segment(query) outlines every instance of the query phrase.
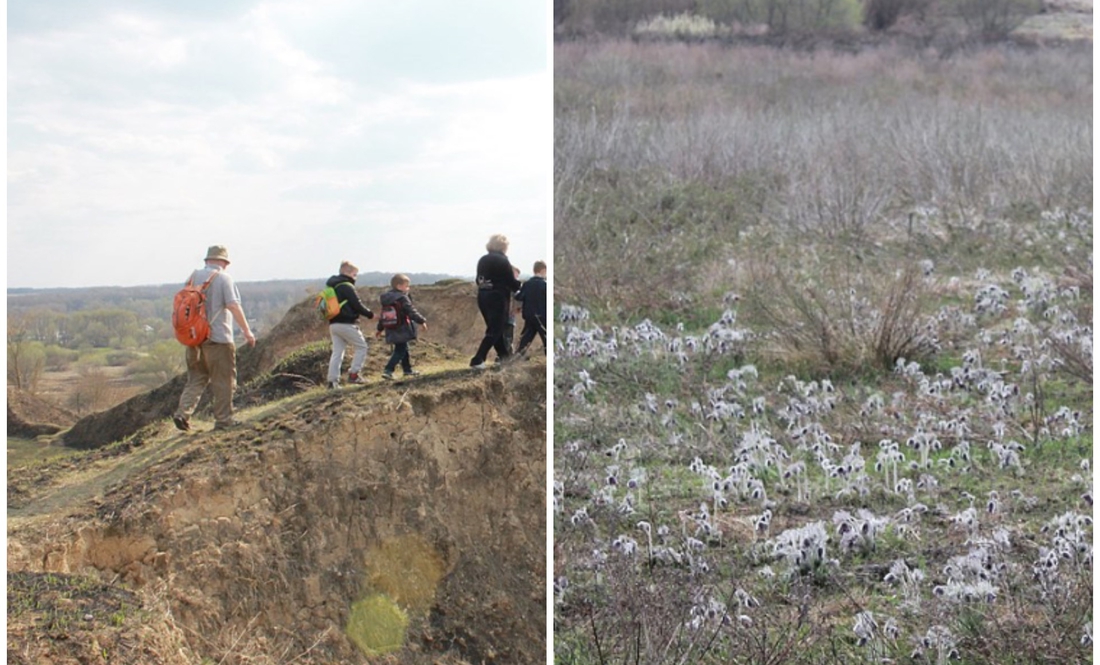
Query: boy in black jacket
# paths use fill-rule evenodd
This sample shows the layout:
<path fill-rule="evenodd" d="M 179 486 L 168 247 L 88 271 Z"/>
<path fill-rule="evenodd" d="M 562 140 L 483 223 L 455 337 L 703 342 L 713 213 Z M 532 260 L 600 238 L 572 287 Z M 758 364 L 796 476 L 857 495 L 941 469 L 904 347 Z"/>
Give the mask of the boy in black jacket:
<path fill-rule="evenodd" d="M 524 323 L 524 328 L 516 353 L 522 355 L 537 333 L 542 340 L 544 355 L 546 351 L 546 263 L 540 260 L 535 262 L 533 268 L 534 276 L 525 282 L 515 298 L 523 303 L 522 312 Z"/>
<path fill-rule="evenodd" d="M 511 351 L 514 347 L 514 337 L 516 325 L 516 313 L 520 311 L 518 303 L 515 307 L 509 306 L 508 318 L 504 330 L 504 338 L 505 346 Z M 518 281 L 521 272 L 519 266 L 513 266 L 513 273 Z M 513 295 L 513 299 L 518 300 L 518 289 Z M 496 362 L 502 362 L 504 359 L 498 356 Z"/>
<path fill-rule="evenodd" d="M 376 336 L 381 336 L 384 330 L 386 342 L 392 344 L 394 349 L 382 375 L 384 379 L 392 379 L 396 367 L 400 362 L 405 376 L 413 376 L 420 373 L 412 369 L 408 345 L 417 338 L 417 323 L 427 330 L 427 321 L 415 307 L 408 294 L 411 282 L 410 278 L 403 274 L 396 274 L 391 280 L 391 290 L 381 295 L 382 315 L 378 323 Z M 391 322 L 387 308 L 394 307 L 394 318 Z"/>
<path fill-rule="evenodd" d="M 369 319 L 373 318 L 374 313 L 361 302 L 354 285 L 359 269 L 348 261 L 342 261 L 340 268 L 340 273 L 330 278 L 325 284 L 333 288 L 342 304 L 339 314 L 329 321 L 329 328 L 333 346 L 327 377 L 329 388 L 339 388 L 340 373 L 345 350 L 350 345 L 354 350 L 349 376 L 349 383 L 360 384 L 365 382 L 359 375 L 367 356 L 368 345 L 358 326 L 358 320 L 361 315 Z"/>

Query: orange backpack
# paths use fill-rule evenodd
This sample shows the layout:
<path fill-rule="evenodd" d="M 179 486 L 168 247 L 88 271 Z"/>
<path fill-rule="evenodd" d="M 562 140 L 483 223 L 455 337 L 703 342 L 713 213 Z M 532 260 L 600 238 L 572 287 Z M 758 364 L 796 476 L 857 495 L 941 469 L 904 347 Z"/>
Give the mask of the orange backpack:
<path fill-rule="evenodd" d="M 214 272 L 202 285 L 197 287 L 193 283 L 193 275 L 187 283 L 175 296 L 172 317 L 172 321 L 177 340 L 186 346 L 192 347 L 201 345 L 209 336 L 210 328 L 206 315 L 206 290 L 212 280 L 219 272 Z"/>

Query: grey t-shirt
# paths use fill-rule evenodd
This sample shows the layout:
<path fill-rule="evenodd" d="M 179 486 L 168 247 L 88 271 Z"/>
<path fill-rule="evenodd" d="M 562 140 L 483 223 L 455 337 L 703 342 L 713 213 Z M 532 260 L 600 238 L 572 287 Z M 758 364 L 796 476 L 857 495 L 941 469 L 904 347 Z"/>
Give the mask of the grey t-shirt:
<path fill-rule="evenodd" d="M 231 312 L 226 308 L 229 303 L 241 303 L 240 296 L 232 277 L 218 266 L 208 265 L 194 271 L 191 278 L 193 285 L 200 286 L 209 278 L 212 273 L 219 273 L 212 280 L 206 290 L 206 308 L 207 318 L 210 325 L 210 340 L 219 343 L 233 343 L 233 321 Z"/>

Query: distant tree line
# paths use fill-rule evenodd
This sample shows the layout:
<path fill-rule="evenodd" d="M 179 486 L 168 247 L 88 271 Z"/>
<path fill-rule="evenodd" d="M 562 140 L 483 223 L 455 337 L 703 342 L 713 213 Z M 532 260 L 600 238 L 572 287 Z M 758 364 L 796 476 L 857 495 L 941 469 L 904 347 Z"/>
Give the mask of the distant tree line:
<path fill-rule="evenodd" d="M 151 332 L 155 338 L 171 338 L 170 321 L 173 298 L 181 284 L 167 284 L 133 287 L 100 287 L 8 290 L 7 312 L 9 317 L 32 313 L 29 338 L 67 348 L 124 348 L 133 340 L 144 340 Z M 328 276 L 305 280 L 276 280 L 238 283 L 246 315 L 259 333 L 276 324 L 290 307 L 319 290 L 324 284 Z M 359 274 L 358 286 L 388 286 L 392 273 L 369 272 Z M 451 276 L 431 273 L 414 273 L 410 275 L 415 284 L 431 284 Z"/>
<path fill-rule="evenodd" d="M 557 35 L 565 37 L 592 35 L 637 36 L 637 28 L 659 16 L 692 15 L 727 28 L 713 36 L 748 34 L 764 34 L 774 37 L 820 33 L 830 35 L 863 31 L 878 33 L 898 30 L 928 33 L 937 31 L 962 30 L 967 36 L 988 40 L 1003 39 L 1028 17 L 1042 10 L 1041 0 L 554 0 L 554 18 Z"/>

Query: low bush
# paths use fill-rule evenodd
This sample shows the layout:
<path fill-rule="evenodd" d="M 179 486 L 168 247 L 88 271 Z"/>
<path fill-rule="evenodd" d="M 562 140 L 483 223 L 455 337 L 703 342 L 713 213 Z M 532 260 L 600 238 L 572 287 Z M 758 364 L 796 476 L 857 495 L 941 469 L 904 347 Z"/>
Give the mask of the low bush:
<path fill-rule="evenodd" d="M 1041 0 L 949 0 L 945 4 L 949 11 L 959 16 L 971 32 L 985 39 L 1003 39 L 1029 17 L 1039 12 L 1042 8 Z"/>
<path fill-rule="evenodd" d="M 143 355 L 134 351 L 124 350 L 108 352 L 105 356 L 105 361 L 108 367 L 122 367 L 132 363 L 140 359 Z"/>
<path fill-rule="evenodd" d="M 80 353 L 73 349 L 68 349 L 55 345 L 48 345 L 45 350 L 46 352 L 46 369 L 50 371 L 63 371 L 67 369 L 80 358 Z"/>
<path fill-rule="evenodd" d="M 762 259 L 747 262 L 749 274 L 745 296 L 745 319 L 767 333 L 764 354 L 814 374 L 857 373 L 872 369 L 890 372 L 899 360 L 926 362 L 938 348 L 936 325 L 930 315 L 935 304 L 926 279 L 918 266 L 908 266 L 888 275 L 860 272 L 839 262 L 828 265 Z"/>
<path fill-rule="evenodd" d="M 635 38 L 676 39 L 686 41 L 702 40 L 713 37 L 719 34 L 719 28 L 713 21 L 705 17 L 689 13 L 685 13 L 668 17 L 662 14 L 639 22 L 632 33 Z"/>
<path fill-rule="evenodd" d="M 880 31 L 888 30 L 893 27 L 904 17 L 912 17 L 918 20 L 924 20 L 933 0 L 864 0 L 863 11 L 863 24 L 871 30 Z"/>

